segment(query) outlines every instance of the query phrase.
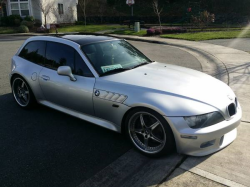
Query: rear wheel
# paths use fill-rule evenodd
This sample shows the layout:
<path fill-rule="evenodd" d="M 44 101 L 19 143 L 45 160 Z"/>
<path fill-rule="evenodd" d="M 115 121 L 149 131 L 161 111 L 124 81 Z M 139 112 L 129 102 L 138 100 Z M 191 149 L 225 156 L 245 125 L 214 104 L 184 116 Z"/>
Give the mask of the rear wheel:
<path fill-rule="evenodd" d="M 136 148 L 141 152 L 149 156 L 159 156 L 165 154 L 170 153 L 174 150 L 175 144 L 173 134 L 171 129 L 165 119 L 161 115 L 154 111 L 149 109 L 143 108 L 139 108 L 131 111 L 128 115 L 126 119 L 126 130 L 128 137 Z"/>
<path fill-rule="evenodd" d="M 12 85 L 12 91 L 14 98 L 18 105 L 24 108 L 28 108 L 32 107 L 36 103 L 35 100 L 34 96 L 29 86 L 25 80 L 21 77 L 17 76 L 13 78 Z"/>

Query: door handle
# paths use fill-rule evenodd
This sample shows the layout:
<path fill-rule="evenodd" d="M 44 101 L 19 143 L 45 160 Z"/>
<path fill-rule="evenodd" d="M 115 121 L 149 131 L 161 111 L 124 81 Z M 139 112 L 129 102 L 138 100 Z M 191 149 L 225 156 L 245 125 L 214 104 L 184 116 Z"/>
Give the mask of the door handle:
<path fill-rule="evenodd" d="M 47 75 L 42 75 L 41 78 L 46 81 L 50 80 L 50 77 L 46 76 Z"/>

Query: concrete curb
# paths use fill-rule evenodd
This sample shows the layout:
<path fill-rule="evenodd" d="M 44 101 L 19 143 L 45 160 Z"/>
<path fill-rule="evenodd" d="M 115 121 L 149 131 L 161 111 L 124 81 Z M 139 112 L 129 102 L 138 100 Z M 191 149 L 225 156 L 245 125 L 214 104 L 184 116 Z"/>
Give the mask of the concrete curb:
<path fill-rule="evenodd" d="M 4 37 L 15 36 L 37 36 L 44 35 L 44 33 L 15 33 L 11 34 L 0 34 L 0 37 Z"/>
<path fill-rule="evenodd" d="M 196 167 L 192 167 L 194 168 L 188 166 L 183 163 L 180 167 L 180 168 L 185 170 L 196 174 L 203 177 L 211 180 L 224 185 L 231 187 L 236 187 L 234 186 L 241 187 L 246 187 L 246 186 L 233 181 L 219 176 L 213 174 L 209 172 L 203 170 Z"/>
<path fill-rule="evenodd" d="M 70 32 L 68 33 L 57 33 L 59 34 L 53 33 L 21 33 L 5 34 L 0 34 L 0 38 L 3 37 L 19 36 L 23 37 L 21 36 L 31 36 L 29 37 L 36 36 L 50 36 L 57 35 L 59 36 L 69 34 L 77 34 L 80 32 Z M 87 32 L 86 34 L 88 34 Z"/>

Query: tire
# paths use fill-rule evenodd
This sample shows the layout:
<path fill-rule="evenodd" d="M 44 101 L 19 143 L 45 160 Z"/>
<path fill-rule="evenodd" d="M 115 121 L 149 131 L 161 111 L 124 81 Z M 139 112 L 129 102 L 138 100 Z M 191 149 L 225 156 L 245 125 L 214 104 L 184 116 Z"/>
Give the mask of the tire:
<path fill-rule="evenodd" d="M 20 76 L 14 76 L 12 80 L 12 93 L 15 100 L 17 104 L 21 107 L 25 109 L 29 109 L 34 107 L 36 103 L 36 100 L 32 91 L 30 87 L 26 81 Z"/>
<path fill-rule="evenodd" d="M 172 153 L 175 149 L 175 142 L 173 134 L 171 129 L 169 125 L 163 116 L 152 110 L 147 108 L 136 108 L 128 113 L 125 122 L 125 128 L 126 134 L 136 149 L 147 156 L 153 157 L 157 157 L 165 155 Z"/>

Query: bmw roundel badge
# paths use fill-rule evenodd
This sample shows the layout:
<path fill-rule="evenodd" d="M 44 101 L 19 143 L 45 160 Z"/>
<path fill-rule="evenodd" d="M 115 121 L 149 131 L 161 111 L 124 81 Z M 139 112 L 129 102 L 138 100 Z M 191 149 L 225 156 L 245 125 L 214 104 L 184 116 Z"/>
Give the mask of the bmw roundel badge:
<path fill-rule="evenodd" d="M 100 95 L 100 91 L 99 90 L 95 90 L 95 96 L 99 96 Z"/>

